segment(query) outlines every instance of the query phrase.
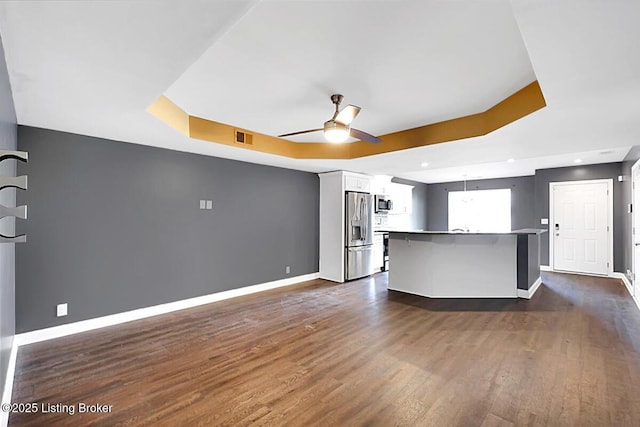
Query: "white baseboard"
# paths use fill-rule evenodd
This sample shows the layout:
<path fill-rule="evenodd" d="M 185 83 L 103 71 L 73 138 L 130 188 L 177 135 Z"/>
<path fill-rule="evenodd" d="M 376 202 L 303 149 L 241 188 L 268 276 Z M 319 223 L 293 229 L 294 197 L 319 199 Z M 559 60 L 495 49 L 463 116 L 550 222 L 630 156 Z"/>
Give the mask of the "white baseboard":
<path fill-rule="evenodd" d="M 619 272 L 615 272 L 611 274 L 611 277 L 617 278 L 621 279 L 622 283 L 624 284 L 639 310 L 640 310 L 640 301 L 637 296 L 636 297 L 633 293 L 633 287 L 627 276 L 623 273 Z"/>
<path fill-rule="evenodd" d="M 10 355 L 5 385 L 0 403 L 10 403 L 11 401 L 15 370 L 18 347 L 24 345 L 34 343 L 119 324 L 193 307 L 240 296 L 291 285 L 319 278 L 319 273 L 308 274 L 249 286 L 197 297 L 101 317 L 15 335 Z M 6 427 L 8 424 L 9 412 L 0 411 L 0 427 Z"/>
<path fill-rule="evenodd" d="M 274 281 L 230 290 L 163 304 L 76 322 L 15 335 L 14 343 L 20 346 L 79 333 L 163 314 L 194 307 L 218 301 L 294 284 L 319 278 L 319 272 Z"/>
<path fill-rule="evenodd" d="M 541 266 L 541 271 L 547 271 L 560 274 L 565 274 L 585 276 L 594 277 L 614 278 L 619 278 L 616 274 L 624 274 L 622 273 L 612 272 L 604 274 L 600 274 L 584 272 L 573 271 L 555 270 L 550 269 L 550 267 L 546 266 Z"/>
<path fill-rule="evenodd" d="M 536 280 L 528 290 L 519 289 L 517 290 L 519 299 L 520 298 L 531 299 L 542 283 L 541 277 L 538 277 Z"/>
<path fill-rule="evenodd" d="M 4 389 L 3 388 L 2 398 L 0 402 L 2 404 L 11 402 L 12 393 L 14 378 L 17 354 L 18 346 L 14 338 L 10 354 Z M 0 409 L 0 427 L 5 427 L 8 425 L 9 413 Z"/>
<path fill-rule="evenodd" d="M 622 282 L 626 287 L 630 294 L 631 295 L 633 296 L 633 289 L 632 285 L 625 274 L 620 272 L 613 272 L 612 274 L 611 272 L 611 277 L 620 279 Z"/>
<path fill-rule="evenodd" d="M 613 272 L 608 275 L 603 277 L 615 278 L 620 279 L 622 283 L 626 288 L 639 310 L 640 310 L 640 301 L 638 297 L 633 295 L 633 287 L 627 276 L 623 273 L 619 272 Z M 596 277 L 602 277 L 604 276 L 588 274 L 580 273 L 569 273 L 572 274 L 578 274 Z M 563 272 L 557 272 L 560 273 L 565 273 Z"/>
<path fill-rule="evenodd" d="M 546 265 L 540 265 L 540 271 L 549 271 L 549 272 L 553 271 L 550 266 Z"/>

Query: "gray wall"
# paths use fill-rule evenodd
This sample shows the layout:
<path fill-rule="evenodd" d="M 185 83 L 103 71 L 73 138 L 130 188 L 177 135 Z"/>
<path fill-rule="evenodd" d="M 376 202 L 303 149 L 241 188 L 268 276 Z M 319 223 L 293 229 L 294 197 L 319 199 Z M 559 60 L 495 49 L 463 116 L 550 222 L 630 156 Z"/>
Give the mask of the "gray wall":
<path fill-rule="evenodd" d="M 481 190 L 511 188 L 511 211 L 512 229 L 530 228 L 535 226 L 534 213 L 531 208 L 534 202 L 534 176 L 529 176 L 518 177 L 467 181 L 467 190 Z M 432 184 L 428 185 L 427 195 L 428 203 L 427 215 L 428 229 L 440 231 L 448 229 L 448 191 L 462 191 L 464 187 L 464 182 L 448 182 L 450 183 Z"/>
<path fill-rule="evenodd" d="M 393 178 L 391 182 L 414 186 L 412 193 L 412 203 L 411 226 L 412 229 L 428 229 L 428 222 L 427 199 L 428 185 L 423 183 L 413 181 L 400 178 Z"/>
<path fill-rule="evenodd" d="M 15 332 L 15 301 L 14 297 L 15 281 L 15 244 L 5 243 L 0 243 L 0 396 L 5 386 L 8 362 Z M 16 119 L 11 90 L 2 43 L 0 38 L 0 149 L 15 150 L 17 145 L 17 130 Z M 15 206 L 16 189 L 2 189 L 0 193 L 0 204 L 11 207 Z M 7 217 L 0 220 L 0 234 L 9 235 L 15 235 L 15 218 Z M 15 160 L 6 160 L 0 163 L 0 176 L 15 176 L 16 169 Z"/>
<path fill-rule="evenodd" d="M 630 217 L 626 212 L 626 203 L 630 203 L 630 182 L 618 182 L 618 176 L 622 174 L 624 167 L 629 168 L 625 175 L 630 176 L 630 168 L 634 162 L 630 161 L 623 163 L 612 163 L 536 170 L 535 176 L 467 181 L 467 190 L 508 188 L 512 188 L 512 229 L 533 227 L 548 229 L 547 225 L 540 225 L 540 218 L 549 218 L 549 182 L 600 179 L 613 178 L 614 228 L 614 271 L 623 272 L 631 268 Z M 448 214 L 448 191 L 462 191 L 463 187 L 462 181 L 438 184 L 429 184 L 427 197 L 428 201 L 428 230 L 446 230 Z M 545 233 L 541 235 L 540 248 L 540 261 L 542 265 L 549 265 L 549 234 Z"/>
<path fill-rule="evenodd" d="M 19 201 L 28 204 L 30 219 L 18 229 L 28 234 L 28 243 L 17 248 L 16 279 L 16 331 L 23 332 L 304 274 L 318 272 L 319 180 L 316 174 L 178 152 L 35 128 L 19 126 L 18 146 L 30 153 L 30 162 L 18 171 L 29 174 L 30 191 L 18 195 Z M 69 303 L 69 316 L 55 318 L 55 304 Z M 213 210 L 199 210 L 199 199 L 213 199 Z M 291 266 L 291 274 L 285 274 L 286 265 Z"/>
<path fill-rule="evenodd" d="M 535 283 L 540 276 L 540 270 L 539 247 L 540 239 L 539 235 L 517 235 L 517 288 L 527 290 Z"/>
<path fill-rule="evenodd" d="M 600 164 L 537 170 L 535 177 L 535 200 L 536 228 L 549 228 L 545 225 L 540 225 L 540 218 L 549 218 L 549 183 L 567 181 L 601 179 L 613 178 L 613 193 L 614 215 L 613 221 L 614 259 L 614 271 L 624 272 L 623 232 L 624 212 L 624 201 L 622 183 L 618 182 L 618 177 L 621 173 L 621 163 Z M 541 237 L 541 264 L 549 266 L 549 233 L 544 233 Z"/>

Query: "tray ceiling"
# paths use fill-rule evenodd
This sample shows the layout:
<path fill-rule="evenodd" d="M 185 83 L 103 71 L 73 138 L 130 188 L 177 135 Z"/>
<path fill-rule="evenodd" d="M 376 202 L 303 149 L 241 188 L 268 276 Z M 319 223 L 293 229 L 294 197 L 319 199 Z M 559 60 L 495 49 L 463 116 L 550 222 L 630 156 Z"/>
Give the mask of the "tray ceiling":
<path fill-rule="evenodd" d="M 386 173 L 432 183 L 483 170 L 482 177 L 529 174 L 536 168 L 567 165 L 580 153 L 585 163 L 621 160 L 640 134 L 640 58 L 635 52 L 640 30 L 634 19 L 640 15 L 640 3 L 630 0 L 609 3 L 601 1 L 401 1 L 202 1 L 121 1 L 117 2 L 37 1 L 6 1 L 0 3 L 0 28 L 19 123 L 129 142 L 303 170 L 322 171 L 341 168 L 368 173 Z M 317 127 L 332 115 L 329 94 L 344 93 L 346 102 L 363 107 L 353 126 L 374 134 L 384 134 L 482 112 L 537 79 L 548 106 L 485 136 L 350 160 L 294 159 L 188 138 L 145 111 L 161 95 L 169 98 L 189 114 L 270 135 Z M 319 140 L 317 135 L 295 141 Z M 614 153 L 597 154 L 612 148 Z"/>

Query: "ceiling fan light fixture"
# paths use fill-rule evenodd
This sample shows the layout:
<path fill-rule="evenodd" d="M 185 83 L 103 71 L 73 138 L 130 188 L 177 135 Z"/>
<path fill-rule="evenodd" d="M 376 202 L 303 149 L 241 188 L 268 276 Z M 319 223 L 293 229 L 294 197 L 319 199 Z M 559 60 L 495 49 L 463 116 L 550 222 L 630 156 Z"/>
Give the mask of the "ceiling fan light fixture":
<path fill-rule="evenodd" d="M 334 120 L 330 120 L 324 123 L 324 135 L 326 140 L 332 143 L 340 143 L 344 142 L 348 139 L 349 135 L 349 126 L 335 121 Z"/>
<path fill-rule="evenodd" d="M 381 139 L 358 129 L 350 127 L 351 123 L 359 113 L 362 108 L 350 104 L 341 111 L 339 107 L 342 100 L 343 96 L 339 94 L 335 94 L 331 96 L 331 100 L 335 107 L 335 111 L 332 118 L 325 122 L 323 128 L 306 130 L 278 135 L 281 138 L 320 131 L 323 131 L 326 141 L 333 143 L 342 143 L 347 141 L 350 137 L 359 141 L 363 141 L 369 143 L 381 143 Z"/>

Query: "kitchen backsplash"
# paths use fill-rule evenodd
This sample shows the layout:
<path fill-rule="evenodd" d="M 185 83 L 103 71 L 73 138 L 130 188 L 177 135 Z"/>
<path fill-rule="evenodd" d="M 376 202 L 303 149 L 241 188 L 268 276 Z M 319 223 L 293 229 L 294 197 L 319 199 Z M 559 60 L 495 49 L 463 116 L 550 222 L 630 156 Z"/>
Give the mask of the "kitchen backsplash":
<path fill-rule="evenodd" d="M 386 214 L 374 214 L 374 230 L 385 229 L 407 229 L 411 228 L 411 214 L 396 214 L 392 215 Z"/>

